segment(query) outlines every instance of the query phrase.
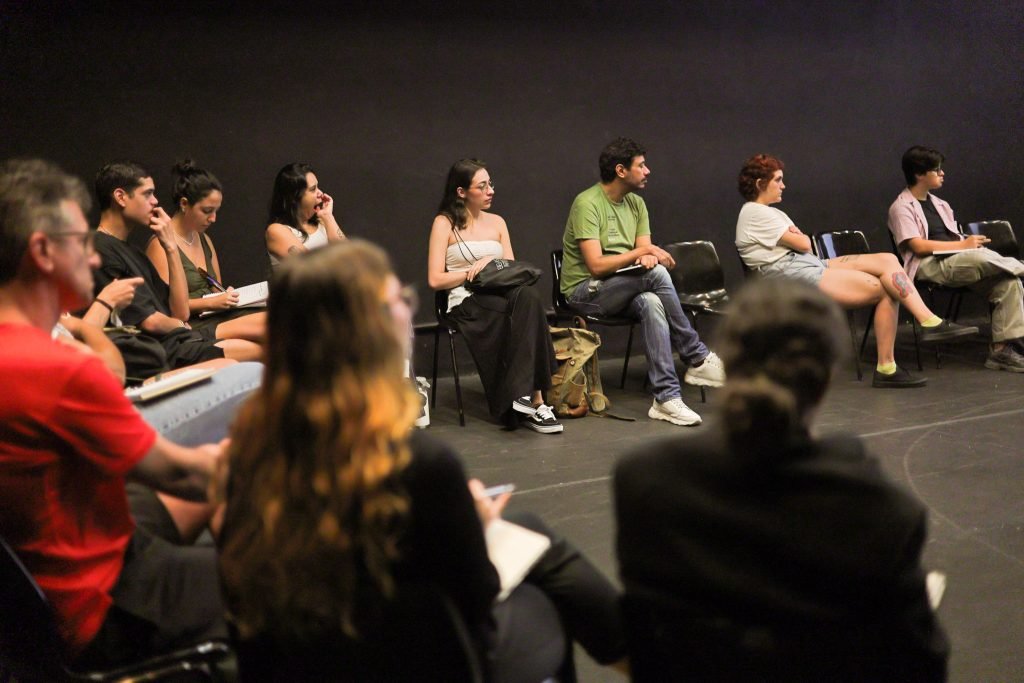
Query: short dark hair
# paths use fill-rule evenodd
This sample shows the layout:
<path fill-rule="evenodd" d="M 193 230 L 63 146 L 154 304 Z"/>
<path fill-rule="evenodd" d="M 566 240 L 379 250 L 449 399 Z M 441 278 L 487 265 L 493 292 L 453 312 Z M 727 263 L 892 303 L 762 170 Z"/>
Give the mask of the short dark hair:
<path fill-rule="evenodd" d="M 144 178 L 148 178 L 152 176 L 143 166 L 131 161 L 115 161 L 107 164 L 100 169 L 94 181 L 94 185 L 98 206 L 101 212 L 111 207 L 113 192 L 120 188 L 131 194 L 135 189 L 141 185 Z"/>
<path fill-rule="evenodd" d="M 204 199 L 213 191 L 223 192 L 220 182 L 212 173 L 196 166 L 190 158 L 176 163 L 172 169 L 172 173 L 174 177 L 173 190 L 173 199 L 175 210 L 179 210 L 179 203 L 182 198 L 186 199 L 191 206 Z"/>
<path fill-rule="evenodd" d="M 619 137 L 606 145 L 599 157 L 600 180 L 605 183 L 611 182 L 616 176 L 616 167 L 620 164 L 627 168 L 631 168 L 632 160 L 638 156 L 644 156 L 646 152 L 645 148 L 631 139 L 623 137 Z"/>
<path fill-rule="evenodd" d="M 908 149 L 903 155 L 901 165 L 908 188 L 914 186 L 917 182 L 917 176 L 926 174 L 927 172 L 939 169 L 942 165 L 945 159 L 944 155 L 936 150 L 916 145 Z"/>
<path fill-rule="evenodd" d="M 6 160 L 0 167 L 0 285 L 6 284 L 15 277 L 32 233 L 38 231 L 46 233 L 60 232 L 67 225 L 67 216 L 61 205 L 65 200 L 77 203 L 84 213 L 89 211 L 91 203 L 87 189 L 80 179 L 65 173 L 55 164 L 39 159 Z"/>
<path fill-rule="evenodd" d="M 745 161 L 738 177 L 738 189 L 741 195 L 748 201 L 755 201 L 763 189 L 760 185 L 760 181 L 770 181 L 773 177 L 775 172 L 785 168 L 782 160 L 768 154 L 758 154 Z"/>

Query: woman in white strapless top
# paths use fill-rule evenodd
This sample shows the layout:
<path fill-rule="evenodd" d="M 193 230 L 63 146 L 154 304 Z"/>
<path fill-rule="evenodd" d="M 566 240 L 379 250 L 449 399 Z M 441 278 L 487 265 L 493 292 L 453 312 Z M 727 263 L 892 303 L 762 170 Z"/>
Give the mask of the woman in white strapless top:
<path fill-rule="evenodd" d="M 434 290 L 448 290 L 447 318 L 465 338 L 476 363 L 492 415 L 510 425 L 521 424 L 542 433 L 557 433 L 563 430 L 550 407 L 543 403 L 543 392 L 549 388 L 556 365 L 543 301 L 537 285 L 522 286 L 503 293 L 496 291 L 471 293 L 465 286 L 494 258 L 515 259 L 506 223 L 500 216 L 488 212 L 494 198 L 494 186 L 482 160 L 462 159 L 449 169 L 444 195 L 431 229 L 428 259 L 428 282 Z"/>
<path fill-rule="evenodd" d="M 282 168 L 276 176 L 272 196 L 269 221 L 265 234 L 268 255 L 272 266 L 276 266 L 290 254 L 314 249 L 324 246 L 330 242 L 344 240 L 345 236 L 333 214 L 333 199 L 319 188 L 317 177 L 310 166 L 302 163 L 291 163 Z"/>

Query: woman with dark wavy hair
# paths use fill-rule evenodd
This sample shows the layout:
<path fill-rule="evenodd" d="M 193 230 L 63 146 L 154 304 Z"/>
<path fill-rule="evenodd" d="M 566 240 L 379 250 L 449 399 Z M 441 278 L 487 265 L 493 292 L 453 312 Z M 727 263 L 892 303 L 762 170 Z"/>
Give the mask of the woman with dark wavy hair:
<path fill-rule="evenodd" d="M 453 451 L 412 428 L 420 404 L 404 372 L 412 315 L 384 253 L 358 239 L 301 255 L 280 266 L 271 287 L 266 372 L 262 386 L 238 416 L 228 457 L 227 505 L 221 540 L 220 566 L 230 620 L 240 637 L 243 669 L 254 651 L 269 669 L 260 671 L 261 680 L 334 679 L 354 641 L 373 640 L 383 608 L 401 587 L 424 582 L 437 586 L 455 605 L 496 681 L 540 681 L 560 669 L 571 673 L 571 637 L 577 638 L 597 660 L 610 664 L 623 658 L 624 642 L 618 620 L 616 590 L 578 552 L 532 517 L 520 516 L 513 520 L 552 537 L 552 546 L 508 600 L 495 603 L 499 578 L 487 555 L 483 528 L 501 513 L 509 494 L 491 500 L 478 480 L 469 481 Z"/>
<path fill-rule="evenodd" d="M 485 266 L 495 258 L 515 259 L 505 219 L 489 211 L 494 198 L 494 185 L 483 161 L 475 159 L 461 159 L 453 164 L 448 173 L 444 193 L 431 229 L 428 254 L 428 282 L 434 290 L 447 291 L 447 318 L 465 338 L 475 361 L 492 416 L 513 427 L 518 423 L 541 433 L 558 433 L 564 430 L 551 409 L 543 401 L 543 392 L 550 388 L 552 376 L 557 369 L 543 301 L 537 283 L 517 287 L 506 292 L 494 290 L 471 292 L 467 287 Z"/>
<path fill-rule="evenodd" d="M 334 206 L 333 198 L 321 189 L 317 177 L 310 165 L 296 162 L 284 166 L 278 173 L 275 179 L 269 210 L 269 224 L 265 232 L 267 251 L 273 268 L 289 255 L 321 247 L 331 242 L 345 240 L 345 235 L 333 214 Z"/>
<path fill-rule="evenodd" d="M 645 445 L 619 463 L 614 478 L 620 571 L 625 588 L 623 603 L 635 681 L 702 680 L 729 681 L 944 681 L 948 642 L 930 607 L 921 556 L 926 536 L 926 509 L 919 501 L 889 481 L 857 436 L 814 436 L 813 423 L 844 345 L 842 315 L 831 299 L 807 284 L 776 277 L 748 285 L 737 296 L 720 330 L 718 349 L 728 377 L 718 399 L 718 417 L 701 433 Z M 667 665 L 652 671 L 651 661 Z"/>

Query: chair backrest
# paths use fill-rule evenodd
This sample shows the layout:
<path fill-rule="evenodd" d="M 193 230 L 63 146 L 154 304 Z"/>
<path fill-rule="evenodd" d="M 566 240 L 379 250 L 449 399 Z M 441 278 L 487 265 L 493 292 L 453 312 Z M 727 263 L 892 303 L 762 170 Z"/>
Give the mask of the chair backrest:
<path fill-rule="evenodd" d="M 855 681 L 945 681 L 944 661 L 915 643 L 905 641 L 905 629 L 869 618 L 830 622 L 824 619 L 803 624 L 790 620 L 761 624 L 734 619 L 724 615 L 699 613 L 673 606 L 670 599 L 632 593 L 628 588 L 621 602 L 632 680 L 637 683 L 685 680 L 704 681 L 835 681 L 851 683 Z"/>
<path fill-rule="evenodd" d="M 710 297 L 718 297 L 725 294 L 725 278 L 718 255 L 713 243 L 702 240 L 698 241 L 678 242 L 667 245 L 663 248 L 670 253 L 676 262 L 670 273 L 676 291 L 681 294 L 694 295 L 706 295 Z"/>
<path fill-rule="evenodd" d="M 748 266 L 737 248 L 736 251 L 737 256 L 743 276 L 745 280 L 759 276 L 758 271 Z"/>
<path fill-rule="evenodd" d="M 987 246 L 991 249 L 1002 255 L 1020 259 L 1020 246 L 1016 238 L 1010 223 L 1005 220 L 991 220 L 987 221 L 972 222 L 967 224 L 968 233 L 987 236 L 991 241 Z"/>
<path fill-rule="evenodd" d="M 551 252 L 552 277 L 552 303 L 556 313 L 563 311 L 568 309 L 568 304 L 560 288 L 561 273 L 563 257 L 563 249 L 558 249 Z"/>
<path fill-rule="evenodd" d="M 442 290 L 434 291 L 434 310 L 436 318 L 438 322 L 443 322 L 447 314 L 449 290 Z"/>
<path fill-rule="evenodd" d="M 47 598 L 6 540 L 0 537 L 0 674 L 11 675 L 20 682 L 65 680 L 67 675 L 61 664 L 65 661 L 64 647 L 57 631 L 54 616 Z"/>
<path fill-rule="evenodd" d="M 277 642 L 265 636 L 243 641 L 233 634 L 241 680 L 309 682 L 326 680 L 348 682 L 422 681 L 428 683 L 455 681 L 474 683 L 483 682 L 483 671 L 478 653 L 458 610 L 446 594 L 431 584 L 415 583 L 400 587 L 397 597 L 385 605 L 376 631 L 364 633 L 359 641 L 345 637 L 339 627 L 310 642 Z"/>
<path fill-rule="evenodd" d="M 825 260 L 842 256 L 872 253 L 864 232 L 857 230 L 844 230 L 842 231 L 828 231 L 814 234 L 812 240 L 818 257 Z"/>

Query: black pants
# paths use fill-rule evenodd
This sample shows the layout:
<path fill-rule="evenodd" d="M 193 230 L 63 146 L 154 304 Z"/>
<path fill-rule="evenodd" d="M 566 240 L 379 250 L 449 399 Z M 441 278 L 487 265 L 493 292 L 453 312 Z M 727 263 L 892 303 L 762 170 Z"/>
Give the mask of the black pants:
<path fill-rule="evenodd" d="M 498 627 L 497 644 L 490 657 L 495 681 L 501 683 L 542 678 L 556 672 L 548 670 L 537 677 L 537 670 L 523 669 L 530 664 L 548 663 L 555 654 L 563 662 L 556 675 L 562 683 L 574 682 L 573 641 L 579 642 L 593 659 L 602 664 L 609 664 L 626 657 L 626 642 L 619 611 L 619 592 L 609 581 L 582 553 L 531 513 L 509 512 L 504 515 L 507 520 L 547 536 L 552 540 L 552 545 L 527 576 L 523 585 L 511 594 L 507 600 L 495 606 L 494 615 Z M 557 611 L 557 621 L 551 621 L 550 605 Z M 561 653 L 552 653 L 551 648 L 564 647 Z"/>
<path fill-rule="evenodd" d="M 537 285 L 526 285 L 504 292 L 492 291 L 475 293 L 453 309 L 447 318 L 465 339 L 476 364 L 492 416 L 498 419 L 504 419 L 514 400 L 538 390 L 545 391 L 551 386 L 551 378 L 557 368 L 543 301 Z"/>
<path fill-rule="evenodd" d="M 111 592 L 113 603 L 98 634 L 73 664 L 77 669 L 104 668 L 127 664 L 213 638 L 227 638 L 219 586 L 215 547 L 181 545 L 178 531 L 168 512 L 152 490 L 137 484 L 129 484 L 129 501 L 137 527 L 126 551 L 125 562 L 118 580 Z"/>

